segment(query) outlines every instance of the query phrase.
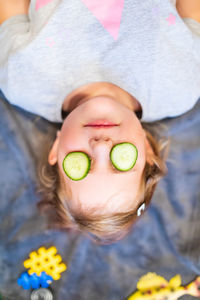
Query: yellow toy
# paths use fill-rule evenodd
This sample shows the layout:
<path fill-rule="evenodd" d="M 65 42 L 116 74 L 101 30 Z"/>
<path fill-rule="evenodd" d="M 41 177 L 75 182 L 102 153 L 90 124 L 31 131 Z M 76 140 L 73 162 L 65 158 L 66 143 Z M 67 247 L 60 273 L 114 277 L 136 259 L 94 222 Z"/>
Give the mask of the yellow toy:
<path fill-rule="evenodd" d="M 180 297 L 187 294 L 200 298 L 200 275 L 194 281 L 189 284 L 185 286 L 181 286 L 181 276 L 177 275 L 170 280 L 169 282 L 164 278 L 160 276 L 155 273 L 148 273 L 140 278 L 137 285 L 138 290 L 126 300 L 176 300 Z"/>
<path fill-rule="evenodd" d="M 60 273 L 64 272 L 67 268 L 65 264 L 60 262 L 62 262 L 62 257 L 59 255 L 54 255 L 58 252 L 55 246 L 53 246 L 48 249 L 44 248 L 46 247 L 40 247 L 38 250 L 38 254 L 35 250 L 29 254 L 30 259 L 24 261 L 24 267 L 30 270 L 28 270 L 29 275 L 36 273 L 39 277 L 42 271 L 46 272 L 46 274 L 50 276 L 55 280 L 59 280 L 61 276 Z"/>

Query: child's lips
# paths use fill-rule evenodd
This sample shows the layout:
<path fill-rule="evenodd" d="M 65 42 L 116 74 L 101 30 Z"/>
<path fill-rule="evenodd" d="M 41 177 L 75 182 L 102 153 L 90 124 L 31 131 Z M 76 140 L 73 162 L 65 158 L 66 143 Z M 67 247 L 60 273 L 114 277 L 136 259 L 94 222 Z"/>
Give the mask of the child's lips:
<path fill-rule="evenodd" d="M 105 129 L 116 127 L 114 126 L 119 126 L 117 125 L 86 125 L 83 127 L 89 127 L 97 129 L 104 128 L 104 129 L 107 128 Z"/>
<path fill-rule="evenodd" d="M 94 121 L 89 123 L 85 125 L 86 127 L 90 126 L 91 127 L 109 127 L 118 126 L 118 124 L 114 124 L 114 123 L 107 120 L 96 120 Z"/>

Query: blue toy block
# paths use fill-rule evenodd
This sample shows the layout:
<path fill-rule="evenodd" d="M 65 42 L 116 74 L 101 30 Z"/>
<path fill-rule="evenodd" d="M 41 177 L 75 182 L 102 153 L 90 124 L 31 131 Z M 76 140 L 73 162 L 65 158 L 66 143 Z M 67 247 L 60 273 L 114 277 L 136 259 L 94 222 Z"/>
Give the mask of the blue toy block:
<path fill-rule="evenodd" d="M 30 283 L 33 289 L 38 289 L 40 286 L 40 277 L 36 276 L 38 275 L 34 273 L 31 275 L 30 276 L 30 280 L 29 278 L 30 282 Z"/>
<path fill-rule="evenodd" d="M 31 288 L 30 277 L 27 272 L 23 272 L 25 273 L 22 273 L 20 277 L 18 278 L 17 283 L 21 286 L 26 290 L 30 289 Z"/>
<path fill-rule="evenodd" d="M 52 277 L 48 275 L 44 272 L 42 272 L 40 277 L 40 281 L 41 287 L 46 288 L 48 287 L 51 282 L 52 284 L 53 279 Z"/>
<path fill-rule="evenodd" d="M 25 289 L 30 289 L 31 287 L 34 289 L 38 289 L 41 285 L 41 287 L 46 288 L 52 283 L 53 279 L 52 277 L 48 275 L 44 272 L 42 272 L 40 276 L 36 276 L 38 275 L 34 273 L 31 275 L 30 276 L 27 272 L 23 272 L 19 278 L 18 277 L 17 283 Z"/>

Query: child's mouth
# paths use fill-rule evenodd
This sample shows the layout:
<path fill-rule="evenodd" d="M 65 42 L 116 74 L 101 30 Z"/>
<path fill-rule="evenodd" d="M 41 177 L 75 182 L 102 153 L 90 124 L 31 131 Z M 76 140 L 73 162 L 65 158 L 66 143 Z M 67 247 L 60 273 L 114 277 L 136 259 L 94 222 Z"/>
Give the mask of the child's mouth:
<path fill-rule="evenodd" d="M 108 127 L 117 126 L 119 125 L 115 124 L 114 123 L 107 120 L 96 120 L 90 123 L 85 125 L 86 126 L 95 126 Z"/>
<path fill-rule="evenodd" d="M 117 125 L 86 125 L 83 127 L 88 127 L 101 128 L 110 128 L 115 126 L 119 126 Z"/>

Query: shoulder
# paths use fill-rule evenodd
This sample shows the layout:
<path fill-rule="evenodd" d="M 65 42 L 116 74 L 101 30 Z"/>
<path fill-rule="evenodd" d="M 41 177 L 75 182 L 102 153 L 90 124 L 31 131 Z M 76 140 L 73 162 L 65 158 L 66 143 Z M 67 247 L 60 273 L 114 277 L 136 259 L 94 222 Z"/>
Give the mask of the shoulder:
<path fill-rule="evenodd" d="M 200 23 L 200 1 L 198 0 L 177 0 L 176 3 L 176 7 L 178 12 L 182 19 L 183 18 L 190 18 Z"/>
<path fill-rule="evenodd" d="M 30 0 L 0 0 L 0 25 L 5 21 L 11 17 L 14 16 L 21 14 L 26 14 L 27 16 L 28 12 L 30 3 Z"/>

